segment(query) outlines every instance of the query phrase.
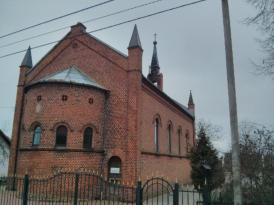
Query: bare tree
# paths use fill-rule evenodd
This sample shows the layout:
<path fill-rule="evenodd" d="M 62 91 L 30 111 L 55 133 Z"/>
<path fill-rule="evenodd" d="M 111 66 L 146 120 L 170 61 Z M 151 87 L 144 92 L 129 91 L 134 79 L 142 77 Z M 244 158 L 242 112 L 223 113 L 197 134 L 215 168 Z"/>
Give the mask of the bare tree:
<path fill-rule="evenodd" d="M 254 16 L 246 19 L 246 23 L 249 24 L 255 24 L 264 34 L 264 38 L 259 40 L 259 41 L 262 47 L 266 54 L 264 59 L 263 59 L 262 63 L 257 64 L 257 68 L 258 74 L 262 74 L 270 76 L 274 79 L 274 0 L 246 0 L 249 4 L 253 5 L 257 11 L 257 14 Z"/>
<path fill-rule="evenodd" d="M 271 204 L 274 200 L 274 189 L 273 191 L 274 183 L 274 129 L 256 123 L 248 122 L 242 122 L 240 125 L 240 151 L 241 173 L 243 192 L 245 203 L 264 204 Z"/>
<path fill-rule="evenodd" d="M 196 134 L 200 133 L 201 129 L 203 129 L 206 133 L 208 137 L 209 137 L 211 141 L 216 141 L 220 140 L 223 136 L 223 131 L 222 127 L 214 124 L 207 120 L 203 119 L 199 119 L 196 124 Z"/>

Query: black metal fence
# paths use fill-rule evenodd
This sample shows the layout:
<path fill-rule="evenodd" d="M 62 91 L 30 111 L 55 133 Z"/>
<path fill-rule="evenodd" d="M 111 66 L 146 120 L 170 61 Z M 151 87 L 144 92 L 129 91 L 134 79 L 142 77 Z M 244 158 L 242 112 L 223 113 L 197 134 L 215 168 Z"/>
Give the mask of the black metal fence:
<path fill-rule="evenodd" d="M 81 205 L 104 204 L 135 204 L 136 198 L 136 187 L 127 185 L 123 185 L 116 183 L 112 183 L 105 180 L 100 176 L 90 173 L 71 173 L 68 172 L 64 173 L 60 173 L 51 177 L 43 178 L 29 178 L 27 174 L 23 177 L 0 177 L 0 205 L 5 204 L 17 205 L 21 204 L 25 205 L 56 204 L 76 205 L 81 204 Z"/>
<path fill-rule="evenodd" d="M 137 186 L 124 185 L 106 181 L 102 177 L 92 173 L 84 173 L 63 172 L 50 177 L 42 178 L 29 178 L 27 174 L 23 177 L 0 177 L 0 205 L 4 205 L 8 204 L 15 205 L 57 205 L 61 204 L 72 205 L 99 205 L 103 204 L 120 205 L 132 204 L 141 205 L 197 205 L 206 205 L 210 203 L 207 199 L 207 193 L 189 187 L 179 186 L 179 183 L 172 184 L 163 178 L 155 177 L 148 180 L 142 185 L 142 183 L 138 182 Z"/>

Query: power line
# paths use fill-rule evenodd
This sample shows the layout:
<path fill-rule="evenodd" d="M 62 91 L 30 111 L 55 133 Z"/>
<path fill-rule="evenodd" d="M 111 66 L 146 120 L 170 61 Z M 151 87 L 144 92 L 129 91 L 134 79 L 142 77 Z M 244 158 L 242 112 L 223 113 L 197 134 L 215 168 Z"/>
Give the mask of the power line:
<path fill-rule="evenodd" d="M 129 8 L 117 11 L 117 12 L 112 13 L 102 16 L 90 19 L 83 22 L 81 23 L 87 23 L 95 21 L 108 17 L 123 13 L 128 11 L 132 10 L 146 6 L 162 1 L 164 0 L 156 0 L 143 4 L 139 5 Z M 71 27 L 69 26 L 64 26 L 66 27 L 61 27 L 61 28 L 46 32 L 23 39 L 6 44 L 5 44 L 1 46 L 0 47 L 1 48 L 7 47 L 15 44 L 36 38 L 49 34 L 57 32 Z"/>
<path fill-rule="evenodd" d="M 104 30 L 111 28 L 128 23 L 138 20 L 150 17 L 156 15 L 160 14 L 174 10 L 188 6 L 189 6 L 203 2 L 208 0 L 199 0 L 190 3 L 184 4 L 179 6 L 164 10 L 150 14 L 143 16 L 128 20 L 115 24 L 98 29 L 89 32 L 85 32 L 88 33 L 92 33 Z M 38 48 L 53 44 L 58 42 L 61 40 L 57 40 L 57 41 L 50 42 L 43 44 L 37 45 L 39 46 L 32 47 L 32 50 Z M 27 51 L 27 49 L 23 49 L 25 50 L 18 51 L 1 56 L 0 55 L 0 59 L 6 57 L 20 53 Z M 81 34 L 76 36 L 71 37 L 74 38 L 81 35 L 84 35 L 85 33 Z M 66 38 L 69 39 L 71 38 Z"/>
<path fill-rule="evenodd" d="M 0 38 L 3 38 L 20 32 L 36 27 L 50 22 L 55 21 L 68 16 L 82 12 L 86 10 L 100 6 L 104 4 L 110 3 L 111 2 L 115 0 L 110 0 L 94 5 L 78 10 L 61 16 L 48 20 L 41 22 L 37 24 L 35 24 L 31 26 L 26 27 L 10 33 L 0 36 Z"/>

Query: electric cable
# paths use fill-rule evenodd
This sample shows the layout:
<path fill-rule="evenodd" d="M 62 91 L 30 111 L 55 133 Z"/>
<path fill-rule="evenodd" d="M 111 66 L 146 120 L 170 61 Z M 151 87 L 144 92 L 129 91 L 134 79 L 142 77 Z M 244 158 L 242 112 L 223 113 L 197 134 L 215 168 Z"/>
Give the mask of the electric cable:
<path fill-rule="evenodd" d="M 102 16 L 90 19 L 82 22 L 83 23 L 87 23 L 92 22 L 108 17 L 123 13 L 125 12 L 139 8 L 163 1 L 164 0 L 154 0 L 156 1 L 147 2 L 149 3 L 142 4 L 129 8 L 117 11 L 117 12 L 112 13 Z M 49 34 L 57 32 L 71 27 L 72 26 L 64 26 L 66 27 L 61 27 L 61 28 L 46 32 L 36 35 L 23 39 L 6 44 L 2 45 L 0 45 L 0 48 L 8 47 L 9 46 L 22 42 L 33 39 Z"/>
<path fill-rule="evenodd" d="M 4 35 L 0 36 L 0 38 L 3 38 L 20 32 L 36 27 L 50 22 L 55 21 L 68 16 L 78 13 L 85 11 L 89 9 L 97 7 L 111 2 L 115 0 L 110 0 L 94 5 L 78 10 L 61 16 L 53 18 L 53 19 L 48 20 L 41 22 L 37 24 L 32 25 L 18 30 Z"/>
<path fill-rule="evenodd" d="M 111 28 L 128 23 L 138 20 L 150 17 L 156 15 L 160 14 L 174 10 L 188 6 L 189 6 L 203 2 L 208 0 L 200 0 L 185 4 L 179 6 L 153 13 L 143 16 L 135 18 L 128 20 L 115 24 L 98 29 L 84 33 L 79 35 L 73 36 L 73 38 L 78 37 L 76 36 L 84 35 L 87 33 L 92 33 L 104 30 Z M 32 50 L 38 48 L 42 47 L 56 43 L 57 43 L 61 40 L 56 40 L 58 41 L 54 41 L 43 44 L 41 44 L 37 46 L 32 47 Z M 27 51 L 27 49 L 23 49 L 25 50 L 22 50 L 11 53 L 1 56 L 0 55 L 0 59 L 6 57 L 20 53 Z M 68 37 L 67 39 L 69 39 Z"/>

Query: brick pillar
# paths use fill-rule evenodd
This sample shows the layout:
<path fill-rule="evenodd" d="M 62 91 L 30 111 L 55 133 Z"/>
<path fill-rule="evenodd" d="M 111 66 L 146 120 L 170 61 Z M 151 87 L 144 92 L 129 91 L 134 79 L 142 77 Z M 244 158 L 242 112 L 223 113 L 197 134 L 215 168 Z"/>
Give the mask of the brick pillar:
<path fill-rule="evenodd" d="M 18 153 L 17 149 L 19 148 L 20 132 L 20 128 L 21 120 L 23 112 L 24 96 L 24 89 L 26 73 L 29 69 L 29 67 L 25 66 L 21 66 L 20 68 L 19 81 L 18 79 L 17 91 L 15 108 L 13 124 L 12 134 L 10 151 L 9 164 L 8 174 L 11 175 L 15 174 L 16 172 L 17 160 L 19 151 Z"/>
<path fill-rule="evenodd" d="M 140 170 L 141 166 L 140 161 L 140 131 L 141 99 L 142 74 L 142 55 L 143 51 L 139 46 L 134 48 L 129 48 L 128 51 L 129 55 L 128 56 L 128 140 L 127 138 L 128 150 L 127 161 L 128 165 L 127 170 L 133 177 L 133 181 L 137 183 L 138 177 L 141 173 Z"/>

